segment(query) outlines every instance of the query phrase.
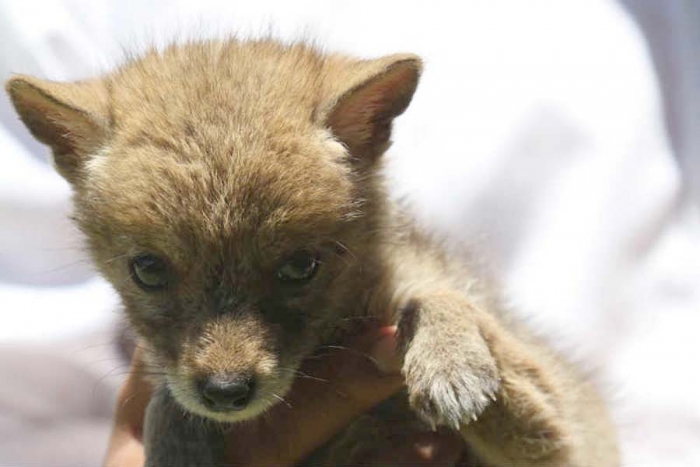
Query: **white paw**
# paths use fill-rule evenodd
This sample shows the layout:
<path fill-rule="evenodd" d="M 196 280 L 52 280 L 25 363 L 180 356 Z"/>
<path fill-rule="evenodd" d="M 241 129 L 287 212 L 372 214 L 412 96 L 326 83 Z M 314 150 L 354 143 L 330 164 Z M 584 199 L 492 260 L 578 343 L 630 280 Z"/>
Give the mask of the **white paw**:
<path fill-rule="evenodd" d="M 443 425 L 456 429 L 478 419 L 479 415 L 495 400 L 500 384 L 500 380 L 495 362 L 484 342 L 477 345 L 471 344 L 468 351 L 449 354 L 429 346 L 422 345 L 423 349 L 419 349 L 414 346 L 407 352 L 404 369 L 410 404 L 422 419 L 434 428 Z"/>

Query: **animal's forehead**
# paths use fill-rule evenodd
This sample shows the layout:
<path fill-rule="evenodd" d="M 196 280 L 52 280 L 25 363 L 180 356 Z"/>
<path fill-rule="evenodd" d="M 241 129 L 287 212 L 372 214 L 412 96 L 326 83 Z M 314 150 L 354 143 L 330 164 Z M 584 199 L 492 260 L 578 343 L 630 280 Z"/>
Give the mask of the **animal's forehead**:
<path fill-rule="evenodd" d="M 202 152 L 191 152 L 185 156 L 174 154 L 171 149 L 145 144 L 138 147 L 115 148 L 108 154 L 100 155 L 92 165 L 89 177 L 93 213 L 119 235 L 133 238 L 136 243 L 152 244 L 166 251 L 176 247 L 182 249 L 197 247 L 210 249 L 263 247 L 269 250 L 284 249 L 294 242 L 303 242 L 332 233 L 356 209 L 352 183 L 348 167 L 339 156 L 337 143 L 327 140 L 309 138 L 307 143 L 294 145 L 295 150 L 278 150 L 262 145 L 237 153 L 220 153 L 215 157 Z"/>

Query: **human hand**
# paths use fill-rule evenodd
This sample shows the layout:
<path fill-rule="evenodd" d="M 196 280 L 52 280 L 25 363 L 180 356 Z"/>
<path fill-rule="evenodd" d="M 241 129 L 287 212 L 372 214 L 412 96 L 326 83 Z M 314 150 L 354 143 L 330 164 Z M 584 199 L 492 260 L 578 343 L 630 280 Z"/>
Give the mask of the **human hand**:
<path fill-rule="evenodd" d="M 325 355 L 311 358 L 302 365 L 301 373 L 314 376 L 310 378 L 298 378 L 283 402 L 271 409 L 264 417 L 233 427 L 227 434 L 227 461 L 232 465 L 243 466 L 262 465 L 289 466 L 296 465 L 316 449 L 322 446 L 358 416 L 397 392 L 404 384 L 399 372 L 401 362 L 396 353 L 395 328 L 389 327 L 367 332 L 347 347 L 331 347 Z M 132 370 L 119 395 L 114 427 L 105 462 L 105 467 L 141 467 L 144 463 L 144 453 L 141 437 L 145 411 L 153 389 L 146 378 L 147 370 L 143 361 L 141 351 L 137 349 L 132 362 Z M 381 452 L 374 458 L 363 461 L 363 465 L 413 465 L 450 466 L 455 464 L 462 451 L 462 441 L 454 435 L 428 432 L 415 435 L 400 446 L 392 446 Z"/>

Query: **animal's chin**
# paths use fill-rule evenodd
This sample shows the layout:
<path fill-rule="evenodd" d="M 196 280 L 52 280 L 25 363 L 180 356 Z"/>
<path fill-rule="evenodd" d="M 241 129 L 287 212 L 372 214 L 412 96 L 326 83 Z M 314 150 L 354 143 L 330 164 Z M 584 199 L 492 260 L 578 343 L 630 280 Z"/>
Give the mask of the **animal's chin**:
<path fill-rule="evenodd" d="M 274 405 L 274 401 L 260 400 L 253 400 L 244 410 L 222 411 L 211 411 L 201 404 L 197 403 L 192 404 L 187 402 L 188 399 L 182 400 L 175 395 L 176 401 L 190 412 L 201 417 L 224 423 L 234 423 L 249 420 L 255 418 Z"/>
<path fill-rule="evenodd" d="M 169 376 L 166 379 L 168 387 L 175 400 L 186 410 L 201 417 L 224 423 L 235 423 L 253 419 L 280 403 L 286 404 L 285 397 L 291 386 L 292 380 L 279 379 L 263 381 L 258 392 L 245 408 L 240 410 L 220 411 L 214 411 L 208 408 L 201 402 L 201 398 L 192 384 L 188 384 L 181 378 Z"/>

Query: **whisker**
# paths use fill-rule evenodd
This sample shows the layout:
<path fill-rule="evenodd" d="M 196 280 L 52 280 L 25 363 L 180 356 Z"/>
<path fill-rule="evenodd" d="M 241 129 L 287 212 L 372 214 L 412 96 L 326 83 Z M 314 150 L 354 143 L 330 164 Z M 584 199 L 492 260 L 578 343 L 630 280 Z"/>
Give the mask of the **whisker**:
<path fill-rule="evenodd" d="M 301 379 L 308 379 L 317 381 L 325 383 L 329 383 L 330 381 L 325 379 L 313 376 L 303 372 L 302 371 L 289 368 L 279 368 L 278 370 L 282 371 L 286 371 Z"/>
<path fill-rule="evenodd" d="M 58 266 L 57 267 L 41 271 L 36 273 L 37 276 L 45 275 L 50 274 L 68 269 L 76 266 L 81 264 L 85 264 L 92 265 L 91 261 L 86 259 L 82 259 L 76 261 Z"/>
<path fill-rule="evenodd" d="M 291 403 L 283 397 L 273 392 L 272 391 L 271 395 L 278 400 L 286 405 L 289 409 L 293 409 L 293 407 Z"/>
<path fill-rule="evenodd" d="M 119 406 L 119 410 L 123 410 L 129 403 L 133 402 L 136 398 L 140 396 L 148 393 L 148 391 L 136 391 L 130 395 L 125 399 L 123 400 Z"/>
<path fill-rule="evenodd" d="M 325 349 L 336 350 L 340 350 L 347 351 L 355 355 L 357 355 L 367 359 L 379 367 L 379 362 L 375 358 L 368 354 L 352 348 L 343 346 L 335 345 L 325 345 L 318 348 L 321 350 Z M 328 355 L 330 354 L 325 354 Z"/>
<path fill-rule="evenodd" d="M 116 345 L 117 342 L 116 339 L 113 339 L 108 342 L 103 342 L 90 345 L 81 347 L 81 348 L 73 350 L 70 355 L 73 356 L 81 352 L 82 352 L 100 347 L 108 346 L 112 345 Z"/>
<path fill-rule="evenodd" d="M 122 258 L 128 257 L 131 255 L 127 254 L 121 254 L 123 255 L 118 255 L 109 259 L 104 262 L 104 264 L 110 264 L 115 261 Z"/>
<path fill-rule="evenodd" d="M 375 320 L 378 318 L 371 316 L 357 316 L 353 317 L 348 317 L 342 318 L 338 321 L 366 321 Z"/>

